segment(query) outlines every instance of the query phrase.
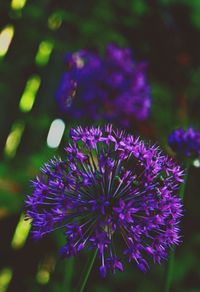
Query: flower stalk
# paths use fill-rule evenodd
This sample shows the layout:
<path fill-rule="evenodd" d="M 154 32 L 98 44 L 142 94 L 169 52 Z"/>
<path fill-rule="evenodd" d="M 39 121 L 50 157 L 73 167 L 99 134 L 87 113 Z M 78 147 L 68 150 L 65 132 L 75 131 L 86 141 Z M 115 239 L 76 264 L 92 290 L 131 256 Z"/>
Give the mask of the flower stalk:
<path fill-rule="evenodd" d="M 169 292 L 172 285 L 173 279 L 173 275 L 175 259 L 175 252 L 176 248 L 174 247 L 173 247 L 170 252 L 169 255 L 169 259 L 167 263 L 166 269 L 165 280 L 164 292 Z M 186 169 L 185 180 L 183 184 L 181 185 L 180 190 L 180 194 L 179 194 L 182 201 L 184 200 L 185 192 L 187 187 L 188 177 L 189 168 L 189 163 L 186 162 L 185 164 L 188 166 Z"/>
<path fill-rule="evenodd" d="M 82 280 L 79 287 L 80 287 L 77 291 L 83 292 L 87 283 L 89 277 L 95 261 L 98 251 L 97 248 L 94 253 L 88 261 L 87 265 L 86 266 L 82 279 Z"/>

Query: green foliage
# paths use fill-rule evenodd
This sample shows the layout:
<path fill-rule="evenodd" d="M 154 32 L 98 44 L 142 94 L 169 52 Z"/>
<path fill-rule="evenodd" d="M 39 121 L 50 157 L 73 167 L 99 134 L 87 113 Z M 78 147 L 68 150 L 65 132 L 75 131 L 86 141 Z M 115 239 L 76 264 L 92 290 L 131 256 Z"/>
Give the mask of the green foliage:
<path fill-rule="evenodd" d="M 31 192 L 29 181 L 39 173 L 39 169 L 43 163 L 55 155 L 60 156 L 67 140 L 62 140 L 59 149 L 51 149 L 47 147 L 46 139 L 52 121 L 57 118 L 62 118 L 66 123 L 66 135 L 71 126 L 75 126 L 81 121 L 69 121 L 68 117 L 59 111 L 55 99 L 55 95 L 61 75 L 65 70 L 64 57 L 67 51 L 73 51 L 85 47 L 99 50 L 103 55 L 107 42 L 115 42 L 121 46 L 131 48 L 136 60 L 147 60 L 149 77 L 152 90 L 152 110 L 150 119 L 139 134 L 148 139 L 153 139 L 166 148 L 167 136 L 172 129 L 178 126 L 192 125 L 199 129 L 200 103 L 200 61 L 199 56 L 200 46 L 198 41 L 200 25 L 200 0 L 161 0 L 157 1 L 131 0 L 126 1 L 120 0 L 70 1 L 42 0 L 38 1 L 28 0 L 25 6 L 20 10 L 13 11 L 10 5 L 11 1 L 0 1 L 0 31 L 8 24 L 12 24 L 15 29 L 14 35 L 7 53 L 0 61 L 0 135 L 0 223 L 2 228 L 0 249 L 1 257 L 1 268 L 10 266 L 13 270 L 13 275 L 17 275 L 10 283 L 10 291 L 18 291 L 42 292 L 50 291 L 54 292 L 71 291 L 77 284 L 80 274 L 88 255 L 83 253 L 79 259 L 62 261 L 57 255 L 58 248 L 66 241 L 64 235 L 58 232 L 50 238 L 37 244 L 28 239 L 24 249 L 15 253 L 10 247 L 10 242 L 17 223 L 16 214 L 20 215 L 23 209 L 24 195 Z M 185 204 L 185 217 L 183 225 L 183 244 L 177 251 L 177 256 L 175 264 L 174 283 L 173 291 L 198 292 L 200 285 L 199 280 L 200 272 L 198 260 L 200 255 L 199 248 L 200 244 L 199 225 L 199 169 L 194 169 L 189 181 L 189 188 Z M 120 291 L 157 292 L 162 291 L 162 285 L 165 265 L 157 266 L 152 263 L 150 271 L 146 274 L 139 273 L 134 264 L 127 265 L 124 272 L 111 275 L 105 280 L 99 279 L 98 271 L 94 268 L 86 291 Z M 30 111 L 21 111 L 19 106 L 27 81 L 30 77 L 35 75 L 41 77 L 41 83 Z M 4 152 L 6 142 L 15 121 L 24 121 L 24 130 L 15 156 L 11 158 L 5 157 Z M 54 256 L 57 262 L 55 270 L 51 272 L 49 283 L 43 285 L 36 282 L 36 274 L 41 262 L 48 253 Z M 53 45 L 52 51 L 47 59 L 38 61 L 37 53 L 39 45 L 46 40 Z M 152 128 L 150 134 L 148 127 L 150 123 Z M 185 59 L 180 57 L 186 55 Z"/>

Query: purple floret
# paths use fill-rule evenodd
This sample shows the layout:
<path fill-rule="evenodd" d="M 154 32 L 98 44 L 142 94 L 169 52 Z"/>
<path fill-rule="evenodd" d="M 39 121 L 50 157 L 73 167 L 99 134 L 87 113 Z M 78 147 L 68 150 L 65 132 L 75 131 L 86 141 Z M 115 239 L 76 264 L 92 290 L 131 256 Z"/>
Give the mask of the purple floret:
<path fill-rule="evenodd" d="M 169 137 L 168 142 L 173 151 L 179 155 L 183 156 L 190 157 L 198 158 L 200 155 L 200 132 L 196 131 L 192 128 L 190 128 L 187 130 L 185 130 L 181 128 L 178 129 L 173 131 Z"/>
<path fill-rule="evenodd" d="M 134 261 L 140 270 L 145 272 L 149 267 L 148 259 L 152 258 L 156 264 L 167 258 L 168 249 L 180 242 L 179 222 L 182 216 L 182 203 L 178 195 L 179 186 L 183 180 L 183 172 L 179 166 L 169 158 L 162 154 L 159 148 L 155 146 L 147 145 L 141 140 L 122 131 L 113 129 L 111 124 L 103 128 L 97 127 L 84 128 L 78 127 L 70 131 L 71 142 L 65 147 L 66 155 L 64 160 L 54 158 L 44 165 L 39 176 L 32 183 L 34 192 L 26 198 L 27 216 L 32 219 L 32 233 L 35 238 L 40 238 L 58 228 L 62 228 L 67 241 L 61 252 L 63 256 L 76 256 L 82 249 L 97 250 L 100 263 L 100 273 L 104 278 L 109 270 L 113 272 L 117 270 L 123 271 L 123 261 L 127 258 L 129 262 Z"/>
<path fill-rule="evenodd" d="M 113 44 L 108 44 L 104 58 L 87 50 L 81 50 L 77 52 L 68 54 L 66 58 L 67 70 L 62 79 L 56 95 L 59 106 L 62 111 L 66 113 L 68 117 L 75 119 L 79 118 L 92 121 L 96 121 L 105 119 L 114 122 L 119 123 L 125 127 L 130 127 L 130 123 L 135 120 L 141 121 L 145 120 L 149 117 L 151 104 L 150 89 L 149 85 L 146 79 L 146 63 L 137 63 L 134 61 L 130 50 L 126 48 L 121 48 Z"/>

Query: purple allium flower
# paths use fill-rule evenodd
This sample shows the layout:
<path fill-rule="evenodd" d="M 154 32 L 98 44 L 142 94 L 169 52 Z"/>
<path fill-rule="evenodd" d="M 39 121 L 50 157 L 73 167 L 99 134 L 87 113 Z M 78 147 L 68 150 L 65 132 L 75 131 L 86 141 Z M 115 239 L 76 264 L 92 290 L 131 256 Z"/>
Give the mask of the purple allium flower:
<path fill-rule="evenodd" d="M 57 100 L 62 111 L 66 112 L 69 117 L 75 119 L 80 118 L 93 121 L 104 119 L 117 122 L 126 127 L 130 126 L 131 120 L 143 120 L 148 119 L 151 105 L 150 88 L 146 79 L 146 64 L 142 63 L 135 63 L 130 50 L 126 48 L 120 48 L 113 44 L 108 44 L 104 58 L 95 53 L 85 50 L 81 50 L 75 53 L 68 54 L 66 60 L 68 68 L 61 81 L 57 94 Z"/>
<path fill-rule="evenodd" d="M 173 151 L 179 155 L 180 155 L 188 157 L 199 157 L 200 155 L 200 132 L 196 131 L 192 128 L 190 128 L 187 130 L 185 130 L 181 128 L 174 130 L 171 134 L 168 139 L 168 142 Z"/>
<path fill-rule="evenodd" d="M 70 131 L 71 141 L 65 148 L 66 156 L 64 160 L 54 158 L 44 165 L 39 176 L 33 181 L 33 193 L 26 198 L 27 216 L 32 219 L 33 236 L 39 238 L 62 227 L 67 239 L 66 245 L 62 249 L 62 256 L 75 256 L 83 249 L 97 249 L 100 262 L 100 274 L 104 277 L 109 269 L 113 272 L 117 270 L 123 271 L 122 259 L 127 258 L 129 262 L 134 261 L 141 271 L 146 271 L 149 266 L 147 259 L 152 258 L 154 262 L 160 263 L 162 259 L 166 259 L 168 249 L 175 244 L 179 244 L 180 238 L 178 224 L 182 215 L 182 201 L 177 195 L 179 186 L 182 181 L 183 172 L 178 165 L 169 158 L 162 154 L 158 147 L 147 145 L 140 139 L 121 131 L 112 129 L 112 125 L 108 125 L 103 128 L 97 127 L 86 128 L 78 127 Z M 120 247 L 116 248 L 117 243 Z"/>

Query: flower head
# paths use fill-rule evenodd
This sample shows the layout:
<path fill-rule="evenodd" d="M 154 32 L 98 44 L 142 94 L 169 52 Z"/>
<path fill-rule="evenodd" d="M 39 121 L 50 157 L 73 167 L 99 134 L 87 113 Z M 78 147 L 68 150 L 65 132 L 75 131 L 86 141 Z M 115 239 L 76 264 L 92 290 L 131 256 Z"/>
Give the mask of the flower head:
<path fill-rule="evenodd" d="M 144 120 L 148 118 L 151 104 L 150 92 L 150 88 L 146 80 L 146 65 L 142 63 L 135 64 L 130 50 L 126 48 L 120 48 L 113 44 L 108 44 L 104 58 L 95 53 L 85 50 L 81 50 L 74 53 L 68 54 L 66 60 L 68 68 L 67 72 L 64 74 L 57 92 L 57 100 L 62 111 L 66 112 L 71 118 L 80 118 L 94 121 L 104 119 L 115 122 L 120 121 L 121 125 L 128 127 L 131 120 Z"/>
<path fill-rule="evenodd" d="M 169 137 L 168 142 L 173 151 L 179 155 L 185 156 L 188 157 L 199 157 L 200 155 L 200 132 L 196 131 L 192 128 L 189 128 L 187 131 L 181 128 L 172 132 L 170 136 Z"/>
<path fill-rule="evenodd" d="M 166 258 L 169 247 L 179 243 L 179 231 L 178 224 L 182 214 L 182 206 L 181 199 L 176 195 L 184 172 L 169 158 L 163 155 L 158 147 L 147 145 L 141 140 L 118 130 L 114 130 L 110 124 L 102 128 L 86 128 L 78 127 L 70 131 L 71 141 L 65 149 L 67 157 L 63 160 L 54 158 L 45 164 L 41 171 L 41 175 L 33 181 L 33 194 L 26 197 L 27 217 L 32 218 L 33 234 L 37 239 L 59 228 L 63 228 L 66 235 L 66 244 L 62 249 L 62 256 L 75 256 L 83 249 L 97 249 L 100 260 L 100 273 L 104 277 L 109 269 L 113 272 L 117 270 L 123 271 L 123 258 L 127 258 L 129 262 L 134 261 L 142 271 L 146 271 L 149 266 L 147 259 L 152 256 L 153 261 L 159 263 Z M 117 250 L 116 241 L 122 247 Z"/>

